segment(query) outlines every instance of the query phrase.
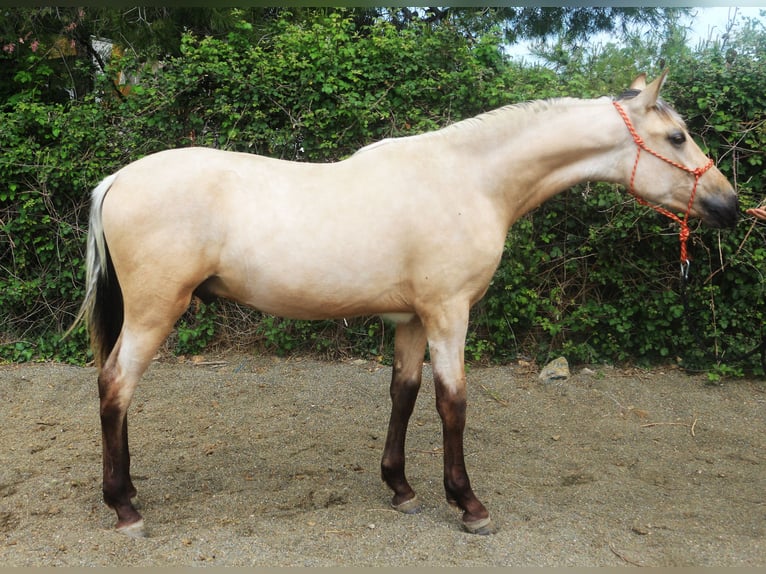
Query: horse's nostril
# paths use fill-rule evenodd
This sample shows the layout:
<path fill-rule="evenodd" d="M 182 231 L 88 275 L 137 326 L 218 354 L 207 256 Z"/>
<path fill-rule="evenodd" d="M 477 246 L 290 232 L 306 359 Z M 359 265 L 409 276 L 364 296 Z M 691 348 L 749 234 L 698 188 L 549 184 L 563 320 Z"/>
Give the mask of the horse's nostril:
<path fill-rule="evenodd" d="M 739 219 L 739 210 L 738 199 L 736 195 L 731 194 L 726 196 L 716 196 L 703 199 L 702 204 L 705 214 L 703 218 L 706 223 L 713 227 L 734 227 Z"/>

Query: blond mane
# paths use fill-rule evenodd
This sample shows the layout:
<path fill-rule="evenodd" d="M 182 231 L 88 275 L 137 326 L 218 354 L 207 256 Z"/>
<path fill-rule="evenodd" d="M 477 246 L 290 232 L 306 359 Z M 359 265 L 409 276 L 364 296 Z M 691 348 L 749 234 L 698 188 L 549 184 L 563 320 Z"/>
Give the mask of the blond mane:
<path fill-rule="evenodd" d="M 482 130 L 494 124 L 502 125 L 502 129 L 512 131 L 525 125 L 536 118 L 539 114 L 558 107 L 563 111 L 573 106 L 588 105 L 603 102 L 604 98 L 592 99 L 582 99 L 567 97 L 526 101 L 507 105 L 454 123 L 437 130 L 414 135 L 387 138 L 370 144 L 358 150 L 353 156 L 393 143 L 407 141 L 437 139 L 456 135 L 460 133 L 470 134 L 476 130 Z"/>

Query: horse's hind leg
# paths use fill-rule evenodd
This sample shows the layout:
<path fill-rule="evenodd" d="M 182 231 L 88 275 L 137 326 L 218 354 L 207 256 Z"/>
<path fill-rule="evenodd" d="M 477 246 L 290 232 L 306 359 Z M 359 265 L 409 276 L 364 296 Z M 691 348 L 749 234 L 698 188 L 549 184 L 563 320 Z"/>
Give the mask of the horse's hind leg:
<path fill-rule="evenodd" d="M 130 476 L 130 457 L 128 443 L 127 412 L 137 383 L 185 307 L 181 303 L 175 313 L 153 316 L 151 322 L 132 321 L 128 313 L 118 341 L 101 370 L 98 379 L 103 455 L 103 494 L 105 503 L 117 513 L 117 530 L 130 536 L 145 536 L 143 519 L 130 500 L 137 494 Z"/>
<path fill-rule="evenodd" d="M 394 362 L 390 393 L 392 401 L 392 409 L 381 466 L 382 478 L 394 492 L 391 505 L 396 509 L 408 513 L 419 512 L 419 505 L 415 493 L 405 477 L 405 440 L 409 420 L 414 408 L 421 381 L 423 360 L 426 342 L 425 331 L 419 319 L 415 317 L 410 322 L 398 324 L 396 328 Z"/>
<path fill-rule="evenodd" d="M 103 459 L 103 497 L 106 504 L 116 511 L 118 518 L 117 529 L 135 536 L 143 536 L 143 519 L 130 500 L 137 494 L 129 473 L 130 459 L 128 446 L 127 411 L 135 386 L 135 381 L 130 382 L 121 376 L 113 354 L 101 370 L 98 380 Z M 114 349 L 119 352 L 120 341 Z"/>

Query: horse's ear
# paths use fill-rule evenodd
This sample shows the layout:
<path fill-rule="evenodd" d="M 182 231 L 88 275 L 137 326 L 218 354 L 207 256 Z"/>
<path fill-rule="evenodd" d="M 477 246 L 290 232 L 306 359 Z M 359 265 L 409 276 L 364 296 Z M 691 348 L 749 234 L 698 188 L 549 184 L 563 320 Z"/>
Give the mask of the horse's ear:
<path fill-rule="evenodd" d="M 646 74 L 642 73 L 635 78 L 628 88 L 631 90 L 641 90 L 645 89 L 646 85 Z"/>
<path fill-rule="evenodd" d="M 666 68 L 661 75 L 643 89 L 636 99 L 637 101 L 641 101 L 647 109 L 655 106 L 659 96 L 659 94 L 667 76 L 668 71 Z M 638 81 L 638 77 L 634 82 L 634 85 Z"/>

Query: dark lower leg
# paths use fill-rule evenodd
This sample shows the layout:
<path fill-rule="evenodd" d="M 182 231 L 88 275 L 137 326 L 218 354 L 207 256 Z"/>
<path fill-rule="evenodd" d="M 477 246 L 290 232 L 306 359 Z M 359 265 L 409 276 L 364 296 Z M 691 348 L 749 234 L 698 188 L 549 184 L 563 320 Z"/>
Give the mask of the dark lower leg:
<path fill-rule="evenodd" d="M 410 323 L 397 326 L 395 345 L 394 365 L 390 392 L 392 403 L 392 409 L 385 446 L 381 463 L 382 478 L 393 491 L 392 505 L 405 512 L 416 512 L 418 508 L 415 499 L 415 493 L 405 477 L 405 442 L 409 419 L 412 414 L 421 383 L 422 363 L 425 347 L 425 336 L 421 325 L 417 319 Z"/>
<path fill-rule="evenodd" d="M 128 446 L 127 421 L 127 414 L 126 409 L 120 407 L 113 392 L 109 377 L 103 373 L 99 378 L 99 387 L 101 398 L 101 416 L 103 460 L 103 494 L 105 503 L 117 513 L 117 528 L 124 528 L 133 524 L 140 522 L 142 518 L 131 502 L 131 498 L 135 497 L 136 491 L 130 476 L 130 458 Z"/>
<path fill-rule="evenodd" d="M 420 384 L 420 380 L 393 380 L 391 387 L 392 409 L 381 466 L 381 471 L 383 479 L 394 492 L 391 505 L 397 507 L 415 497 L 415 493 L 407 481 L 405 474 L 405 441 L 408 422 L 414 407 Z"/>
<path fill-rule="evenodd" d="M 466 419 L 466 406 L 465 385 L 458 385 L 459 390 L 454 392 L 445 387 L 439 377 L 435 374 L 436 399 L 437 409 L 442 420 L 443 430 L 444 460 L 444 484 L 447 500 L 464 511 L 463 518 L 464 524 L 471 530 L 473 525 L 487 521 L 489 514 L 485 507 L 477 498 L 472 490 L 464 461 L 463 436 Z"/>

